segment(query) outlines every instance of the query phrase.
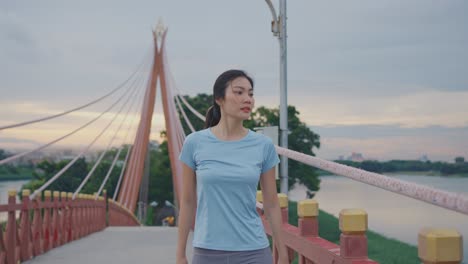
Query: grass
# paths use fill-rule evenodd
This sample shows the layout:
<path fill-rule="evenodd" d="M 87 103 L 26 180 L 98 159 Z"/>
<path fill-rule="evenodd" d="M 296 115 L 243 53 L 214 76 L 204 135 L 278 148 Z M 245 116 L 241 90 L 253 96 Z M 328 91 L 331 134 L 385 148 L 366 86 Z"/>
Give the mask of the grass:
<path fill-rule="evenodd" d="M 367 231 L 368 245 L 368 257 L 382 264 L 417 264 L 421 263 L 417 255 L 417 247 L 408 244 L 397 240 L 388 238 L 373 231 Z M 319 236 L 334 243 L 339 244 L 340 234 L 338 218 L 321 210 L 320 209 L 318 220 L 319 218 Z M 297 211 L 297 202 L 289 201 L 289 223 L 293 225 L 297 226 L 298 222 Z M 292 263 L 297 263 L 297 258 L 296 260 Z"/>

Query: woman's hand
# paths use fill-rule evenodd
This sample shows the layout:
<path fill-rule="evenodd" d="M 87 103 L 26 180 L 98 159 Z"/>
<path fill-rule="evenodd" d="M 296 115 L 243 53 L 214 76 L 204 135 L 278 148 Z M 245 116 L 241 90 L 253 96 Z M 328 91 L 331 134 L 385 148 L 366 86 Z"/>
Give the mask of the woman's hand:
<path fill-rule="evenodd" d="M 287 254 L 280 254 L 278 257 L 278 264 L 290 264 L 289 259 Z"/>
<path fill-rule="evenodd" d="M 176 264 L 188 264 L 188 262 L 186 256 L 181 256 L 179 257 L 178 255 L 176 262 Z"/>

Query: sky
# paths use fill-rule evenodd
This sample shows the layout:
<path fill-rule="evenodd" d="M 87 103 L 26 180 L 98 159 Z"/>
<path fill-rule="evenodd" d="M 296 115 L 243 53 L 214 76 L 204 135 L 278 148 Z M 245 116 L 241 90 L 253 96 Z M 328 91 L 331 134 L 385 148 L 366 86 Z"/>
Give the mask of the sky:
<path fill-rule="evenodd" d="M 315 151 L 318 157 L 332 159 L 358 152 L 367 157 L 381 160 L 398 159 L 416 159 L 426 154 L 429 159 L 451 161 L 457 156 L 468 156 L 468 21 L 468 2 L 460 0 L 434 1 L 429 0 L 335 1 L 288 0 L 287 10 L 288 44 L 288 104 L 296 106 L 303 121 L 321 136 L 321 148 Z M 279 101 L 279 43 L 270 30 L 271 14 L 264 0 L 148 1 L 19 1 L 7 0 L 0 3 L 0 126 L 53 114 L 91 101 L 109 92 L 128 78 L 140 63 L 151 60 L 152 30 L 160 18 L 168 28 L 166 43 L 170 66 L 178 88 L 185 94 L 210 93 L 215 78 L 226 69 L 237 68 L 246 70 L 255 80 L 256 106 L 278 107 Z M 78 127 L 104 111 L 117 97 L 111 97 L 80 112 L 39 124 L 0 131 L 0 148 L 30 148 L 58 137 Z M 57 146 L 84 147 L 106 122 L 98 122 L 83 131 L 61 142 Z M 157 139 L 164 126 L 161 104 L 157 95 L 151 138 Z M 113 135 L 109 131 L 96 146 L 106 146 Z M 143 83 L 148 74 L 147 67 L 138 77 Z M 115 109 L 101 119 L 111 120 Z M 127 121 L 138 119 L 134 113 Z M 124 137 L 119 131 L 118 139 L 123 141 Z M 273 2 L 278 9 L 278 1 Z"/>

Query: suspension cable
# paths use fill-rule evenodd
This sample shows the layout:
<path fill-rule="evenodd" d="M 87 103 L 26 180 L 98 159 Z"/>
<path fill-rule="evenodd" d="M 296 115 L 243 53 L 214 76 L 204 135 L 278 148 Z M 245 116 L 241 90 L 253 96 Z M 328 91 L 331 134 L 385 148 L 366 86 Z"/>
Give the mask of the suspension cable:
<path fill-rule="evenodd" d="M 148 115 L 147 111 L 143 112 L 143 109 L 145 109 L 148 103 L 150 90 L 148 88 L 149 83 L 147 83 L 145 97 L 144 95 L 143 101 L 143 105 L 142 110 L 140 113 L 140 124 L 136 132 L 135 137 L 136 138 L 140 138 L 144 131 L 140 129 L 142 120 L 146 120 L 148 116 Z M 120 199 L 122 204 L 126 207 L 128 208 L 128 200 L 133 190 L 131 187 L 134 179 L 129 176 L 129 178 L 125 183 L 122 190 L 123 190 L 122 198 Z M 140 150 L 141 146 L 144 142 L 141 140 L 137 140 L 136 145 L 132 149 L 137 151 Z M 130 171 L 131 170 L 128 175 L 135 175 L 134 171 L 137 170 L 137 166 L 128 167 Z M 134 161 L 140 157 L 137 155 L 132 155 L 130 158 L 130 164 L 135 164 Z"/>
<path fill-rule="evenodd" d="M 112 172 L 115 165 L 118 159 L 123 148 L 123 144 L 124 144 L 126 140 L 130 130 L 133 125 L 135 119 L 132 119 L 131 124 L 128 126 L 127 131 L 121 146 L 120 146 L 118 151 L 115 156 L 111 165 L 96 195 L 95 194 L 95 199 L 97 199 L 102 191 L 109 177 Z M 133 107 L 135 100 L 132 103 L 132 104 L 129 109 Z M 139 97 L 139 95 L 137 96 L 135 96 L 135 98 Z M 124 118 L 124 120 L 123 123 L 125 120 Z"/>
<path fill-rule="evenodd" d="M 38 148 L 28 151 L 21 153 L 19 153 L 13 156 L 0 160 L 0 165 L 5 164 L 12 161 L 24 156 L 41 150 L 62 140 L 74 134 L 88 126 L 93 123 L 101 117 L 108 112 L 124 98 L 126 94 L 130 91 L 131 87 L 128 88 L 124 94 L 123 94 L 109 107 L 103 112 L 99 115 L 90 121 L 69 133 L 65 135 L 47 143 L 38 147 Z"/>
<path fill-rule="evenodd" d="M 199 112 L 188 103 L 185 98 L 180 94 L 175 95 L 180 99 L 185 106 L 197 117 L 201 120 L 204 121 L 205 121 L 206 117 Z"/>
<path fill-rule="evenodd" d="M 103 100 L 116 92 L 126 85 L 125 84 L 140 70 L 140 69 L 143 65 L 145 61 L 146 55 L 145 56 L 142 61 L 128 78 L 114 89 L 108 93 L 100 97 L 99 98 L 88 103 L 60 113 L 41 118 L 37 119 L 9 125 L 4 126 L 0 126 L 0 131 L 3 130 L 11 128 L 19 127 L 35 123 L 52 119 L 71 113 L 85 108 Z"/>
<path fill-rule="evenodd" d="M 117 195 L 119 191 L 122 178 L 125 171 L 128 160 L 133 147 L 130 143 L 129 145 L 120 174 L 116 187 L 114 191 L 113 200 L 116 201 Z M 137 130 L 138 130 L 138 126 L 135 126 L 133 135 L 136 136 Z M 129 134 L 127 130 L 127 133 L 123 142 L 124 144 Z M 132 119 L 132 122 L 130 126 L 129 125 L 129 129 L 132 127 L 135 119 Z M 138 112 L 137 110 L 136 113 Z M 124 147 L 123 145 L 122 148 Z"/>
<path fill-rule="evenodd" d="M 175 96 L 175 97 L 177 104 L 178 107 L 183 116 L 184 119 L 186 123 L 192 132 L 196 131 L 195 130 L 187 116 L 182 106 L 181 105 L 180 101 L 178 97 L 179 96 Z"/>
<path fill-rule="evenodd" d="M 99 197 L 105 185 L 106 184 L 109 177 L 112 172 L 117 160 L 118 160 L 119 157 L 122 150 L 122 146 L 121 148 L 119 148 L 114 158 L 110 168 L 107 173 L 101 185 L 98 190 L 98 191 L 95 195 L 95 199 L 96 201 Z"/>
<path fill-rule="evenodd" d="M 205 116 L 200 113 L 190 105 L 182 95 L 178 94 L 176 96 L 180 98 L 185 106 L 187 106 L 188 109 L 200 119 L 203 121 L 205 121 Z"/>
<path fill-rule="evenodd" d="M 81 190 L 93 174 L 96 169 L 111 146 L 113 142 L 125 121 L 135 101 L 136 97 L 137 96 L 133 96 L 136 91 L 138 91 L 138 87 L 139 87 L 141 83 L 141 78 L 139 84 L 134 87 L 137 87 L 133 90 L 131 95 L 127 97 L 127 99 L 124 104 L 125 105 L 122 106 L 126 106 L 130 99 L 134 98 L 133 99 L 131 104 L 127 111 L 127 112 L 124 118 L 121 122 L 118 128 L 115 132 L 112 138 L 109 142 L 105 150 L 101 154 L 98 159 L 93 166 L 81 183 L 74 193 L 73 198 L 74 200 L 76 196 Z M 121 111 L 122 109 L 125 107 L 122 107 Z M 131 84 L 134 85 L 135 83 Z M 120 110 L 119 113 L 121 112 Z"/>
<path fill-rule="evenodd" d="M 123 175 L 125 171 L 129 156 L 132 149 L 132 146 L 129 146 L 128 149 L 121 171 L 117 184 L 115 191 L 114 190 L 113 200 L 116 201 L 117 195 L 120 188 L 121 181 L 123 177 Z"/>
<path fill-rule="evenodd" d="M 57 179 L 82 156 L 87 152 L 92 145 L 104 134 L 120 113 L 123 109 L 125 105 L 125 103 L 119 110 L 119 112 L 115 114 L 113 118 L 94 140 L 85 148 L 72 160 L 63 168 L 43 185 L 32 194 L 31 199 L 33 199 L 37 194 L 41 192 Z"/>

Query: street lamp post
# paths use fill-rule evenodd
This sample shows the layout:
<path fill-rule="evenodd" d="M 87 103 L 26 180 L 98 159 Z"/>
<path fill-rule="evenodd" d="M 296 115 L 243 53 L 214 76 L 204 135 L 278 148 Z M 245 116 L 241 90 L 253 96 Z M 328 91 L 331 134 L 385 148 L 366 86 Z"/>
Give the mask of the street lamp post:
<path fill-rule="evenodd" d="M 287 93 L 287 32 L 286 0 L 279 0 L 280 4 L 279 15 L 278 17 L 271 0 L 265 0 L 269 7 L 273 18 L 271 28 L 274 36 L 277 36 L 280 44 L 280 109 L 279 114 L 280 122 L 279 126 L 280 130 L 280 146 L 284 148 L 288 148 L 288 116 Z M 286 156 L 282 155 L 281 157 L 280 172 L 280 192 L 288 195 L 288 160 Z"/>

